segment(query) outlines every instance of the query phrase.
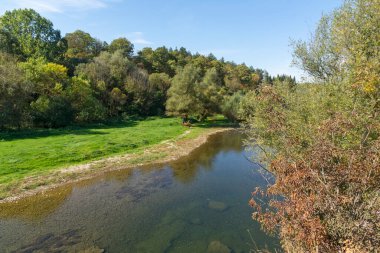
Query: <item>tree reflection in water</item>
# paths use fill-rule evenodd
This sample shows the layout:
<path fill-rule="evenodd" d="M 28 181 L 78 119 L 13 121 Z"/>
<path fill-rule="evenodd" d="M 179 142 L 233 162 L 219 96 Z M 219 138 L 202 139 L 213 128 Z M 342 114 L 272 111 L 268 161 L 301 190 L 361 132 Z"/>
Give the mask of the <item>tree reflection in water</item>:
<path fill-rule="evenodd" d="M 208 170 L 212 169 L 215 156 L 217 153 L 225 151 L 232 151 L 241 152 L 243 148 L 243 134 L 236 134 L 236 130 L 231 130 L 230 132 L 221 134 L 217 134 L 210 136 L 207 142 L 201 146 L 190 153 L 189 155 L 179 159 L 170 163 L 170 166 L 173 170 L 173 174 L 175 178 L 181 182 L 186 183 L 192 182 L 200 168 Z"/>

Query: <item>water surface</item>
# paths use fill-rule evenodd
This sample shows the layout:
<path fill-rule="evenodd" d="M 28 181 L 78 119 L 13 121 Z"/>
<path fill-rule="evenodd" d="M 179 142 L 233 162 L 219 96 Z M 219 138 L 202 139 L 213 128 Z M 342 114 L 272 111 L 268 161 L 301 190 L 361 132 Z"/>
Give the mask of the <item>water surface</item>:
<path fill-rule="evenodd" d="M 64 187 L 11 204 L 0 205 L 0 252 L 77 252 L 84 250 L 95 252 L 158 252 L 206 252 L 211 242 L 223 244 L 233 252 L 248 252 L 256 248 L 267 248 L 271 250 L 279 248 L 278 239 L 269 237 L 260 230 L 259 224 L 251 219 L 252 210 L 248 205 L 251 191 L 258 186 L 264 186 L 266 182 L 255 166 L 246 159 L 247 154 L 242 145 L 242 135 L 236 131 L 213 135 L 207 143 L 192 152 L 189 156 L 168 164 L 112 172 L 95 179 Z"/>

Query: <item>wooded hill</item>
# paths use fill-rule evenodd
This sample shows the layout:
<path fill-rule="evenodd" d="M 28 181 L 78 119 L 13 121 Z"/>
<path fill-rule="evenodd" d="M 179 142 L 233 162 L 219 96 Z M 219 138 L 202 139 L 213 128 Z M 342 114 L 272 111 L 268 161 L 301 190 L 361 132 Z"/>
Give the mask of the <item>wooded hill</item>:
<path fill-rule="evenodd" d="M 59 127 L 75 123 L 101 122 L 111 119 L 120 119 L 132 116 L 175 115 L 186 113 L 201 120 L 214 113 L 222 113 L 232 120 L 237 120 L 237 107 L 243 95 L 250 90 L 256 90 L 264 83 L 272 83 L 276 80 L 288 80 L 294 83 L 295 79 L 288 76 L 271 77 L 267 71 L 217 59 L 211 54 L 207 56 L 191 53 L 184 48 L 176 49 L 161 47 L 154 49 L 148 47 L 134 53 L 134 45 L 126 38 L 117 38 L 109 44 L 93 37 L 88 33 L 79 30 L 69 33 L 62 37 L 60 31 L 54 28 L 52 22 L 43 17 L 31 9 L 19 9 L 6 12 L 0 19 L 0 117 L 0 128 L 51 127 Z"/>

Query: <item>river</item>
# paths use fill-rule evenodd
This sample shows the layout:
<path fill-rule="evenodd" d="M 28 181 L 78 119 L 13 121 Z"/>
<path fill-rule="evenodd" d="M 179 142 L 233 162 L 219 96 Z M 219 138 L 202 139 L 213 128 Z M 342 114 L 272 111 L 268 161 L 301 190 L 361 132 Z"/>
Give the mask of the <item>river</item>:
<path fill-rule="evenodd" d="M 251 219 L 252 210 L 248 204 L 252 191 L 258 186 L 265 186 L 266 182 L 256 166 L 245 158 L 250 155 L 242 146 L 243 135 L 235 130 L 211 136 L 207 143 L 196 149 L 188 156 L 168 164 L 114 171 L 90 180 L 64 186 L 17 202 L 0 205 L 0 252 L 81 252 L 138 252 L 169 252 L 192 253 L 216 250 L 227 252 L 249 252 L 254 249 L 267 249 L 272 250 L 280 248 L 278 239 L 270 237 L 260 230 L 260 225 Z"/>

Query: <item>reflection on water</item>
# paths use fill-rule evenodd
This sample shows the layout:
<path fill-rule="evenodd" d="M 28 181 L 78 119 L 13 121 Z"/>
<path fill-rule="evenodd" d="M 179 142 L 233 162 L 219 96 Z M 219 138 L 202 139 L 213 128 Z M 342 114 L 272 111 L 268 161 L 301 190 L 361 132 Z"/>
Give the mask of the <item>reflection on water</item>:
<path fill-rule="evenodd" d="M 170 165 L 173 170 L 174 177 L 180 181 L 185 183 L 190 182 L 195 178 L 199 169 L 203 169 L 210 170 L 213 168 L 213 164 L 215 156 L 219 153 L 227 151 L 234 151 L 238 152 L 242 151 L 242 143 L 243 139 L 241 134 L 221 134 L 211 137 L 209 141 L 201 147 L 195 150 L 189 155 L 171 163 Z"/>
<path fill-rule="evenodd" d="M 247 252 L 255 247 L 273 249 L 278 247 L 278 240 L 267 236 L 259 230 L 259 225 L 250 218 L 251 210 L 247 203 L 250 197 L 250 192 L 257 186 L 265 184 L 265 180 L 257 173 L 255 167 L 244 158 L 244 151 L 242 147 L 242 135 L 235 131 L 215 135 L 204 145 L 197 149 L 188 156 L 167 165 L 144 167 L 133 170 L 123 170 L 112 172 L 93 180 L 56 189 L 46 194 L 26 199 L 17 203 L 0 205 L 0 252 L 70 252 L 74 251 L 97 252 L 164 252 L 205 252 L 215 250 L 223 252 Z"/>

